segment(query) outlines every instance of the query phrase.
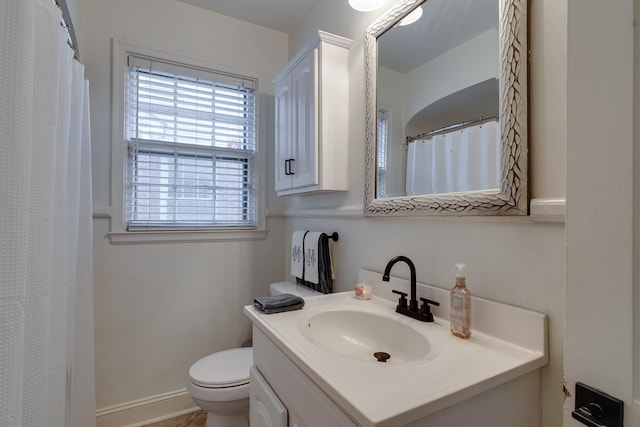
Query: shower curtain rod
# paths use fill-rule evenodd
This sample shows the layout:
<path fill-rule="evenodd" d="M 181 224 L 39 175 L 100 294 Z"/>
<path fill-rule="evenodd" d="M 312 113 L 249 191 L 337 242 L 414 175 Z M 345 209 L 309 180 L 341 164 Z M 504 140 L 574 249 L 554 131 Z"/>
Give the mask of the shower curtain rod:
<path fill-rule="evenodd" d="M 416 140 L 423 139 L 427 137 L 433 136 L 444 133 L 465 128 L 476 124 L 485 122 L 491 120 L 498 120 L 498 115 L 492 115 L 488 116 L 482 116 L 478 119 L 467 121 L 462 122 L 446 126 L 427 132 L 419 134 L 413 137 L 409 136 L 406 137 L 406 145 Z"/>
<path fill-rule="evenodd" d="M 74 57 L 77 61 L 78 57 L 78 46 L 76 36 L 67 4 L 66 0 L 52 0 L 53 3 L 61 10 L 62 14 L 62 20 L 61 24 L 65 29 L 68 33 L 68 43 L 71 48 L 74 52 Z"/>

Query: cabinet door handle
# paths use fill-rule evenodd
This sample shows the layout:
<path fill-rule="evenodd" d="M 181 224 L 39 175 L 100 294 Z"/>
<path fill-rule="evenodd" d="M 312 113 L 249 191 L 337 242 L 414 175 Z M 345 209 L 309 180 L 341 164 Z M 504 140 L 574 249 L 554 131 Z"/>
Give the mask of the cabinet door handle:
<path fill-rule="evenodd" d="M 289 175 L 295 175 L 295 170 L 292 166 L 292 165 L 295 160 L 296 159 L 291 158 L 290 160 L 289 158 Z"/>
<path fill-rule="evenodd" d="M 285 175 L 291 175 L 290 168 L 291 170 L 291 164 L 290 166 L 291 159 L 286 159 L 285 162 Z"/>

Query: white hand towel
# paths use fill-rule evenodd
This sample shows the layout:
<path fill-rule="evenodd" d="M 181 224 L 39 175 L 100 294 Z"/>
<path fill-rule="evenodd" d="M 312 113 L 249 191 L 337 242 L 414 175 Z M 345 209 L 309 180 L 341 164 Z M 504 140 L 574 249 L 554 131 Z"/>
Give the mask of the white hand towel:
<path fill-rule="evenodd" d="M 322 232 L 312 232 L 308 232 L 304 238 L 304 280 L 317 285 L 319 284 L 319 266 L 318 257 L 319 239 L 321 238 Z"/>
<path fill-rule="evenodd" d="M 304 238 L 306 231 L 297 231 L 299 230 L 293 232 L 292 236 L 291 253 L 291 275 L 297 278 L 303 279 L 304 272 L 303 255 L 303 250 Z"/>

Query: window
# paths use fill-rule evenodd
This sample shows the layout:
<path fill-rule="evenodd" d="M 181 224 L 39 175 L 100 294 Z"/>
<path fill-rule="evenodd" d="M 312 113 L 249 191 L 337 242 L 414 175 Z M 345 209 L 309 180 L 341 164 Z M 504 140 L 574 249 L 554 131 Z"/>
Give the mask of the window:
<path fill-rule="evenodd" d="M 125 136 L 127 148 L 127 161 L 124 186 L 124 219 L 127 231 L 154 230 L 194 230 L 206 228 L 255 228 L 257 223 L 256 152 L 257 139 L 256 90 L 257 83 L 255 79 L 139 55 L 127 55 L 127 65 L 125 107 Z"/>
<path fill-rule="evenodd" d="M 382 108 L 378 110 L 377 123 L 377 157 L 376 198 L 383 198 L 387 197 L 386 184 L 387 160 L 388 142 L 388 111 Z"/>

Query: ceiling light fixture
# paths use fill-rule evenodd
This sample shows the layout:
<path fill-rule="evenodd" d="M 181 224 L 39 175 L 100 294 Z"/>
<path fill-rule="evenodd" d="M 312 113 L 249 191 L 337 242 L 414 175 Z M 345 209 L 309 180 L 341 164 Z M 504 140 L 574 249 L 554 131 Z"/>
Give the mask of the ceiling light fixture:
<path fill-rule="evenodd" d="M 423 11 L 421 7 L 418 7 L 398 23 L 398 26 L 404 26 L 409 25 L 417 21 L 422 17 Z"/>
<path fill-rule="evenodd" d="M 380 8 L 383 4 L 385 0 L 348 0 L 349 5 L 354 9 L 361 12 L 366 12 L 373 11 Z"/>

